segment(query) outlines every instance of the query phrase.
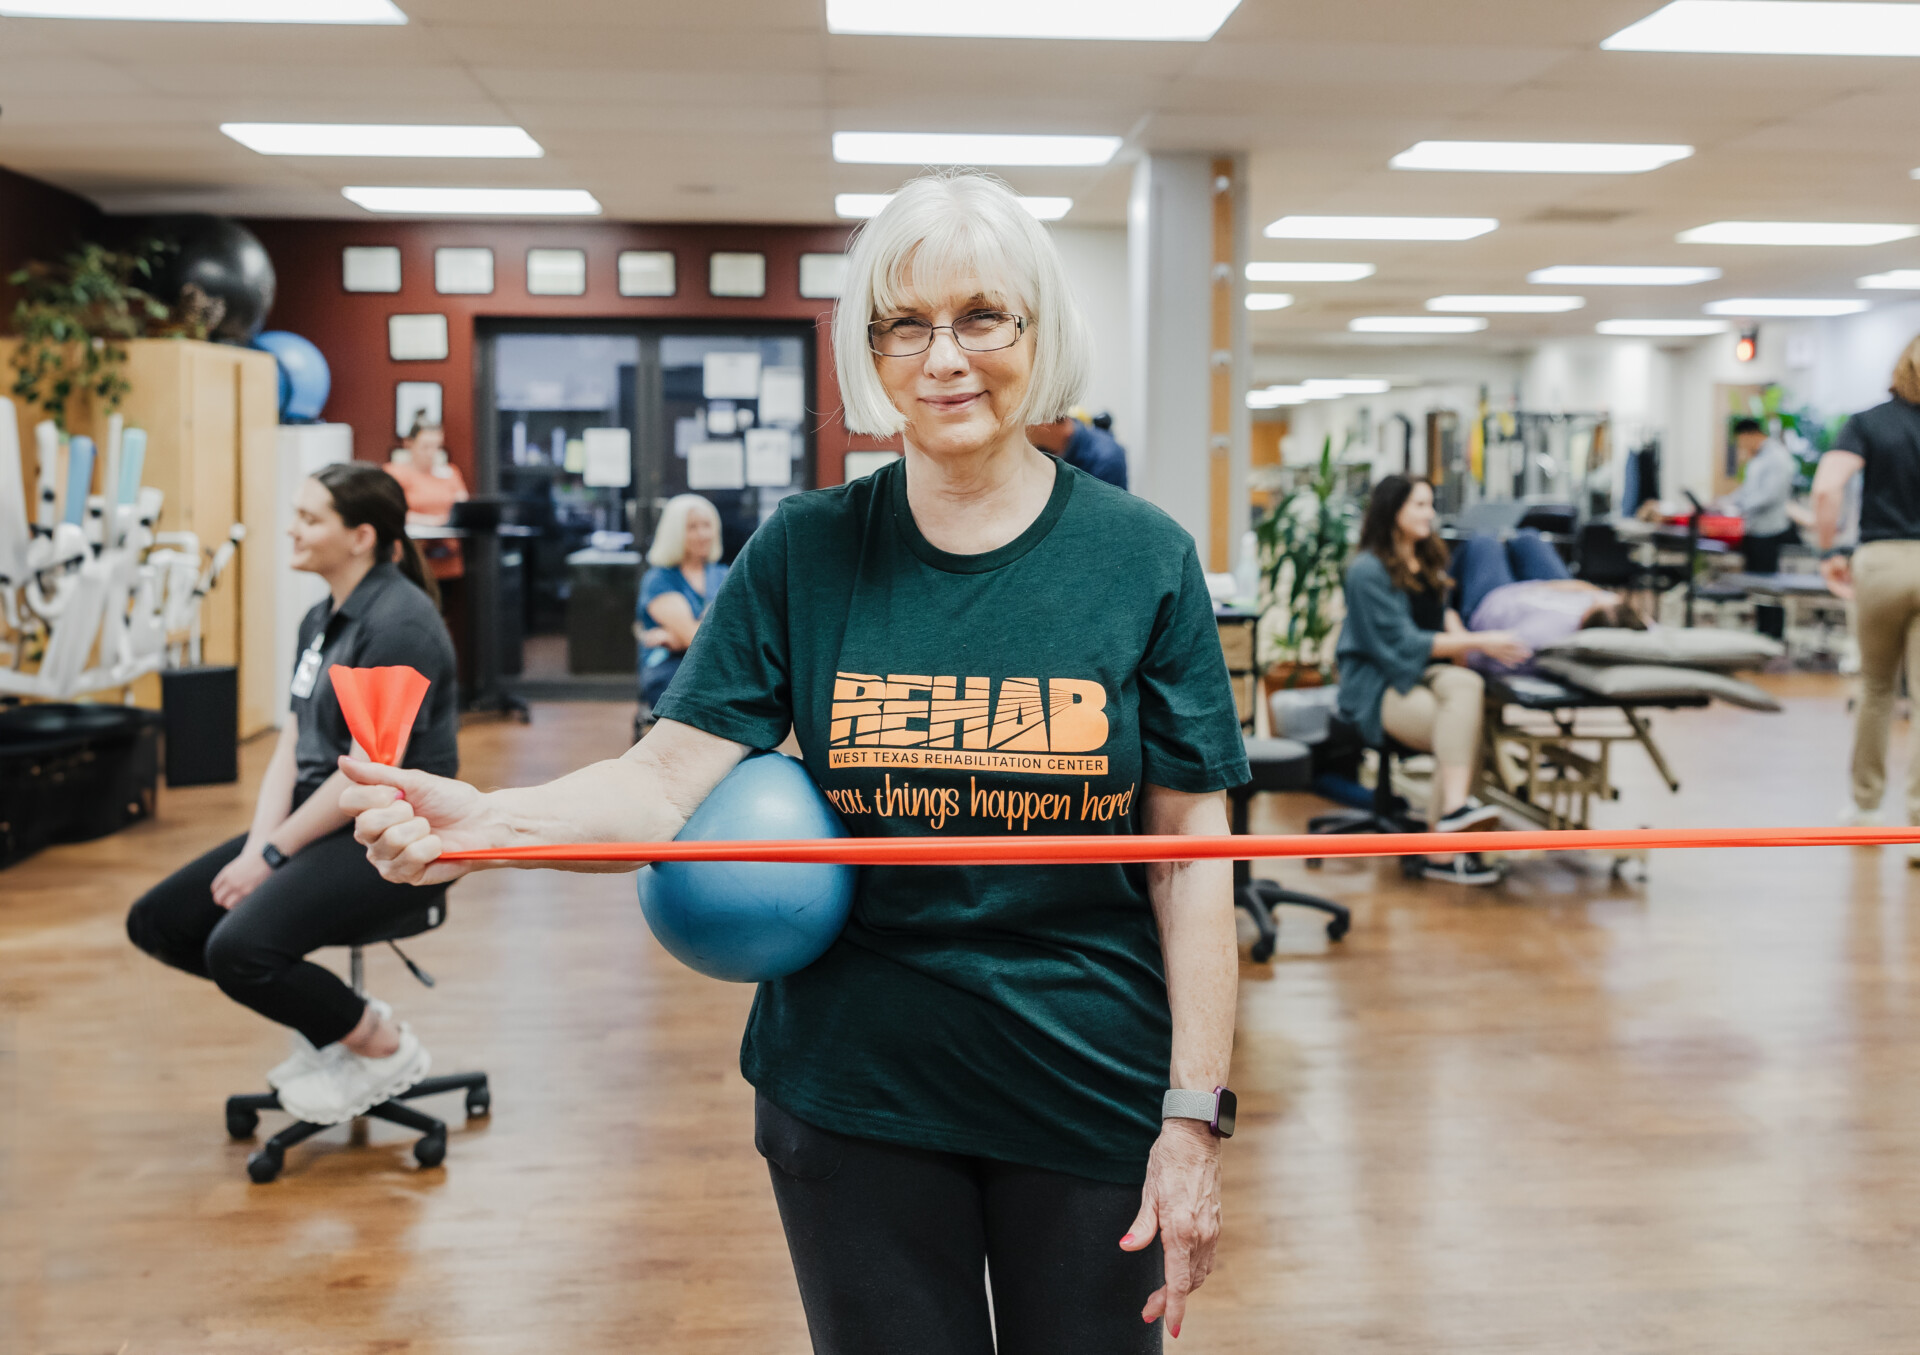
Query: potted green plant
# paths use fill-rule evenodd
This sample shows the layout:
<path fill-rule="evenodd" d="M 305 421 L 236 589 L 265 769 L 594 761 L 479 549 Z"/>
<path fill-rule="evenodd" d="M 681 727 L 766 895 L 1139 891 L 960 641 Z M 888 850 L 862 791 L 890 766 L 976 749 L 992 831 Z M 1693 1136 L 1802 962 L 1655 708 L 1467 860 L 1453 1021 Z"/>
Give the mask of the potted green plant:
<path fill-rule="evenodd" d="M 139 285 L 151 277 L 153 257 L 150 247 L 122 253 L 89 242 L 58 263 L 31 262 L 8 278 L 21 293 L 12 314 L 12 329 L 20 340 L 11 358 L 15 373 L 11 394 L 42 409 L 64 433 L 74 400 L 91 397 L 103 414 L 116 409 L 130 388 L 124 373 L 128 341 L 145 335 L 169 319 L 169 308 Z"/>
<path fill-rule="evenodd" d="M 1313 472 L 1297 480 L 1255 527 L 1261 567 L 1262 657 L 1269 661 L 1265 679 L 1267 689 L 1322 685 L 1333 673 L 1333 655 L 1328 642 L 1338 624 L 1337 606 L 1354 532 L 1353 508 L 1338 495 L 1338 471 L 1329 435 Z"/>

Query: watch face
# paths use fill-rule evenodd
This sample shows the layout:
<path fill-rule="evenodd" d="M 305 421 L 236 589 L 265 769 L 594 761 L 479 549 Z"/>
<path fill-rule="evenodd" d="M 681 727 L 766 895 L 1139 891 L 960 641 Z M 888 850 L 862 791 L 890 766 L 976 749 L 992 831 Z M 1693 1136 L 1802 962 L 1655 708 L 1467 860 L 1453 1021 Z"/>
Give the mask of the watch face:
<path fill-rule="evenodd" d="M 1237 1112 L 1237 1097 L 1232 1091 L 1219 1087 L 1217 1094 L 1215 1129 L 1218 1134 L 1223 1137 L 1231 1136 L 1234 1132 Z"/>

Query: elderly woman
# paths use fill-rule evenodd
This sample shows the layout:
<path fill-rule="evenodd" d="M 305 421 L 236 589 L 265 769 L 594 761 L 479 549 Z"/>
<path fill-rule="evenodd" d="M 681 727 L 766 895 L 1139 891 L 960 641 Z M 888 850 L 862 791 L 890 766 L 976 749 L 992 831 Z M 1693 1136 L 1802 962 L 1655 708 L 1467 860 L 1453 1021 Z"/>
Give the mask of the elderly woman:
<path fill-rule="evenodd" d="M 388 878 L 432 884 L 460 873 L 441 851 L 515 843 L 668 839 L 736 762 L 795 733 L 810 773 L 841 802 L 876 807 L 845 816 L 854 835 L 1225 832 L 1221 790 L 1248 779 L 1234 702 L 1193 540 L 1161 511 L 1035 450 L 1023 431 L 1069 409 L 1088 369 L 1087 338 L 1051 239 L 997 178 L 959 172 L 912 181 L 859 235 L 832 333 L 850 429 L 904 437 L 904 458 L 853 484 L 786 498 L 740 553 L 647 737 L 626 754 L 535 789 L 479 790 L 419 773 L 352 763 L 359 837 Z M 1219 1222 L 1219 1152 L 1234 1107 L 1227 1083 L 1238 970 L 1227 862 L 1149 866 L 865 868 L 844 935 L 808 969 L 760 987 L 740 1055 L 816 1352 L 897 1355 L 1156 1352 L 1211 1266 Z M 1007 815 L 1009 798 L 1046 806 L 1045 815 Z"/>
<path fill-rule="evenodd" d="M 640 643 L 639 682 L 641 701 L 657 706 L 692 643 L 701 620 L 727 574 L 727 566 L 717 562 L 721 549 L 721 523 L 716 507 L 703 496 L 689 493 L 672 497 L 663 512 L 647 557 L 650 567 L 642 577 L 637 598 L 636 636 Z"/>

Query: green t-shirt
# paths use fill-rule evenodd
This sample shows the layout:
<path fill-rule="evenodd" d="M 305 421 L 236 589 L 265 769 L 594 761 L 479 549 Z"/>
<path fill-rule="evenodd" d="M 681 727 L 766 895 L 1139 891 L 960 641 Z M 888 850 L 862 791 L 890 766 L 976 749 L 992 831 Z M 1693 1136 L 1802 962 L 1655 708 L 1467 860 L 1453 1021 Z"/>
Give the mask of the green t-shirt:
<path fill-rule="evenodd" d="M 981 555 L 948 555 L 923 538 L 909 511 L 902 461 L 849 485 L 790 497 L 744 548 L 657 713 L 758 749 L 776 746 L 793 726 L 809 769 L 856 836 L 1136 833 L 1144 783 L 1203 793 L 1249 780 L 1235 703 L 1193 540 L 1161 510 L 1061 463 L 1042 515 L 1012 543 Z M 1142 1181 L 1168 1076 L 1172 1020 L 1144 866 L 865 867 L 847 928 L 824 957 L 796 975 L 760 986 L 742 1046 L 742 1074 L 799 1118 L 840 1133 L 1127 1183 Z"/>

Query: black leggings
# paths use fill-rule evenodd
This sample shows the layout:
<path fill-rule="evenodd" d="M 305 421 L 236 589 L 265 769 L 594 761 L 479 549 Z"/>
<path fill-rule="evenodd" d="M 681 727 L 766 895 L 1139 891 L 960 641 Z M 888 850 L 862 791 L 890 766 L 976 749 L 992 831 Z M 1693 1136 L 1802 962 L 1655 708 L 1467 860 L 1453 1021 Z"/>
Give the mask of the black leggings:
<path fill-rule="evenodd" d="M 1123 1252 L 1117 1244 L 1139 1211 L 1141 1189 L 991 1160 L 909 1148 L 840 1135 L 803 1122 L 761 1095 L 756 1095 L 755 1145 L 767 1160 L 816 1355 L 1114 1355 L 1159 1355 L 1162 1323 L 1145 1324 L 1139 1313 L 1164 1276 L 1159 1241 L 1138 1252 Z"/>
<path fill-rule="evenodd" d="M 127 923 L 129 937 L 138 948 L 174 967 L 213 981 L 230 997 L 278 1023 L 296 1028 L 318 1048 L 349 1035 L 364 1014 L 365 1002 L 328 969 L 304 960 L 308 953 L 325 945 L 344 945 L 389 917 L 420 910 L 444 894 L 445 886 L 422 888 L 382 880 L 346 827 L 306 846 L 229 912 L 211 898 L 211 881 L 245 846 L 245 835 L 228 841 L 170 875 L 132 906 Z"/>

